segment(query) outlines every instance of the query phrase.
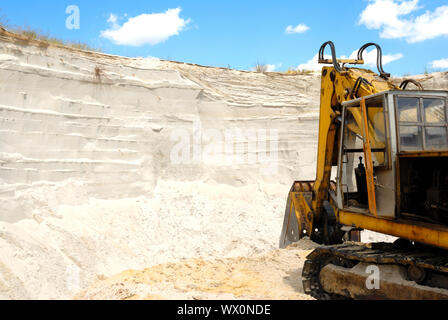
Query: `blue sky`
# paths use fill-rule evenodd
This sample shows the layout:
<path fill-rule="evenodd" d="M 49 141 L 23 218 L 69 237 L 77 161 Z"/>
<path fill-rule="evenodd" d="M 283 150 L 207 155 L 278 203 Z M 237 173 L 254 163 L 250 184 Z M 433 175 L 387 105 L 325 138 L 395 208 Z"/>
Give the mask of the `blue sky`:
<path fill-rule="evenodd" d="M 341 0 L 337 1 L 323 0 L 319 1 L 299 0 L 237 0 L 215 1 L 211 0 L 167 1 L 138 0 L 118 1 L 111 0 L 31 1 L 19 0 L 13 1 L 1 0 L 0 5 L 0 15 L 11 25 L 33 27 L 54 36 L 68 40 L 85 42 L 94 47 L 99 47 L 106 53 L 135 57 L 145 57 L 152 56 L 164 59 L 247 70 L 251 69 L 257 62 L 272 65 L 271 68 L 280 71 L 290 68 L 314 68 L 315 64 L 311 63 L 321 44 L 329 39 L 335 42 L 338 56 L 349 56 L 365 42 L 376 42 L 382 46 L 388 63 L 383 68 L 395 75 L 422 73 L 426 70 L 448 70 L 448 0 Z M 65 9 L 70 5 L 77 5 L 80 13 L 80 29 L 70 29 L 65 26 L 68 15 Z M 373 61 L 375 54 L 372 50 L 369 56 Z"/>

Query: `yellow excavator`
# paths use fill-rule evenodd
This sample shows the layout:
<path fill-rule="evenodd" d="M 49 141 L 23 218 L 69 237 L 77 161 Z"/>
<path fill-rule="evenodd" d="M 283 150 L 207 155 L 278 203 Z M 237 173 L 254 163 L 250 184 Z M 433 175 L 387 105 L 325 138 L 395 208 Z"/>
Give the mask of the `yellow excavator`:
<path fill-rule="evenodd" d="M 322 73 L 316 181 L 296 181 L 289 192 L 279 247 L 284 248 L 306 237 L 321 245 L 308 256 L 302 271 L 303 291 L 317 299 L 448 299 L 448 91 L 424 90 L 420 83 L 411 79 L 406 80 L 398 87 L 383 69 L 381 46 L 370 42 L 360 48 L 356 59 L 337 59 L 335 45 L 330 41 L 323 44 L 319 51 L 319 63 L 331 65 L 323 67 Z M 376 47 L 378 74 L 370 70 L 346 66 L 364 64 L 363 53 L 371 46 Z M 395 242 L 361 243 L 360 235 L 364 229 L 394 237 Z M 327 59 L 324 54 L 327 47 L 331 48 L 331 58 Z M 409 83 L 417 90 L 408 90 Z"/>

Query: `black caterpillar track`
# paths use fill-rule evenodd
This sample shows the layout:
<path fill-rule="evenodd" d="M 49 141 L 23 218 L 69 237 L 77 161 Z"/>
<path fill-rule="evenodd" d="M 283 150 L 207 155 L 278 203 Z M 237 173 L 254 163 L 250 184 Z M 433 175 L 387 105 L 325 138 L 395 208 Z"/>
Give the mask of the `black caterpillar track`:
<path fill-rule="evenodd" d="M 414 246 L 409 243 L 398 242 L 394 244 L 388 243 L 358 244 L 360 243 L 346 243 L 341 245 L 327 246 L 323 246 L 316 249 L 308 256 L 303 268 L 302 277 L 304 292 L 319 300 L 324 300 L 347 299 L 347 298 L 325 292 L 320 285 L 319 275 L 322 268 L 329 264 L 333 264 L 343 267 L 350 268 L 361 262 L 376 264 L 391 264 L 400 265 L 405 267 L 414 266 L 426 270 L 428 274 L 435 273 L 442 274 L 448 278 L 448 251 L 427 247 L 422 250 L 419 246 Z M 429 275 L 427 283 L 422 283 L 431 286 Z"/>

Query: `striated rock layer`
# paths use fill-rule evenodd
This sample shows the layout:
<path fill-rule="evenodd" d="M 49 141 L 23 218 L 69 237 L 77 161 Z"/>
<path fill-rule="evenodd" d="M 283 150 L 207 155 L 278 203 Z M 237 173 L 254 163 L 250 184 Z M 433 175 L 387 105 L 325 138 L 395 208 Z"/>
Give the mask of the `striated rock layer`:
<path fill-rule="evenodd" d="M 189 181 L 210 179 L 216 182 L 241 185 L 262 180 L 290 184 L 292 176 L 300 176 L 313 169 L 315 154 L 317 110 L 316 98 L 319 91 L 319 77 L 315 75 L 292 76 L 277 74 L 262 74 L 196 66 L 158 60 L 132 59 L 49 46 L 36 42 L 28 42 L 3 31 L 0 35 L 0 91 L 1 95 L 0 108 L 0 180 L 0 219 L 13 222 L 30 216 L 22 203 L 14 201 L 14 197 L 42 185 L 54 185 L 69 180 L 82 182 L 82 190 L 89 195 L 104 199 L 130 197 L 151 193 L 159 178 Z M 173 163 L 171 153 L 175 147 L 188 141 L 191 147 L 190 154 L 181 153 L 182 163 Z M 221 145 L 208 136 L 210 129 L 218 130 L 222 141 Z M 272 139 L 276 141 L 279 157 L 270 155 Z M 259 168 L 276 168 L 276 175 L 264 174 Z M 241 150 L 242 160 L 229 159 L 237 150 Z M 226 129 L 234 136 L 225 140 Z M 213 147 L 211 158 L 207 152 L 207 146 Z M 256 148 L 249 148 L 249 143 L 256 143 Z M 250 136 L 250 130 L 254 131 L 255 137 Z M 194 149 L 199 140 L 199 150 Z"/>
<path fill-rule="evenodd" d="M 319 75 L 263 74 L 197 66 L 153 59 L 132 59 L 54 46 L 24 38 L 1 30 L 0 38 L 0 298 L 69 298 L 98 279 L 132 268 L 140 269 L 185 258 L 230 258 L 265 252 L 276 248 L 281 227 L 286 194 L 294 177 L 313 178 L 317 131 Z"/>

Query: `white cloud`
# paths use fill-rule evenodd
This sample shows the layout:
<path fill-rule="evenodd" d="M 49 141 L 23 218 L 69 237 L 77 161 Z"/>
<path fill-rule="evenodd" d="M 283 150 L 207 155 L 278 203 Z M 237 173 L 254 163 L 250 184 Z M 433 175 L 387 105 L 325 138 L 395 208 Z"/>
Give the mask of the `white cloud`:
<path fill-rule="evenodd" d="M 110 28 L 101 32 L 101 36 L 110 40 L 116 44 L 121 45 L 140 46 L 148 44 L 155 45 L 163 42 L 172 36 L 177 35 L 187 26 L 190 21 L 190 19 L 185 20 L 179 16 L 181 11 L 180 7 L 175 9 L 169 9 L 163 13 L 142 14 L 138 16 L 129 18 L 121 27 L 118 23 L 118 17 L 112 13 L 107 21 L 110 25 Z"/>
<path fill-rule="evenodd" d="M 312 59 L 303 64 L 301 64 L 296 68 L 299 70 L 313 70 L 317 71 L 321 70 L 323 66 L 322 64 L 318 64 L 318 54 L 316 54 Z M 326 54 L 325 58 L 327 59 L 331 59 L 331 56 L 327 56 Z"/>
<path fill-rule="evenodd" d="M 324 65 L 318 63 L 318 53 L 312 59 L 303 64 L 300 64 L 298 67 L 299 70 L 313 70 L 320 71 Z M 367 50 L 363 53 L 364 65 L 370 67 L 376 67 L 377 57 L 377 53 L 376 49 L 371 49 L 373 50 L 367 51 Z M 389 54 L 383 55 L 382 61 L 384 66 L 392 62 L 400 59 L 404 57 L 404 55 L 400 53 L 395 54 Z M 348 58 L 349 59 L 356 59 L 357 57 L 358 50 L 355 50 Z M 325 55 L 325 59 L 332 59 L 331 55 Z M 347 59 L 347 57 L 348 56 L 341 56 L 341 59 Z"/>
<path fill-rule="evenodd" d="M 375 49 L 370 50 L 372 51 L 364 51 L 363 55 L 364 65 L 367 66 L 372 67 L 376 67 L 377 63 L 377 50 Z M 396 53 L 398 54 L 387 54 L 383 55 L 382 60 L 382 62 L 383 66 L 384 66 L 392 62 L 403 58 L 405 56 L 401 53 Z M 349 57 L 349 59 L 357 59 L 357 56 L 358 50 L 355 50 Z"/>
<path fill-rule="evenodd" d="M 110 14 L 110 16 L 108 20 L 106 21 L 109 23 L 113 25 L 113 27 L 117 27 L 117 23 L 116 25 L 118 18 L 115 14 Z"/>
<path fill-rule="evenodd" d="M 285 32 L 288 34 L 294 34 L 303 33 L 309 30 L 310 29 L 307 25 L 303 24 L 300 24 L 296 26 L 295 27 L 291 25 L 290 25 L 287 27 Z"/>
<path fill-rule="evenodd" d="M 440 6 L 433 11 L 429 11 L 417 16 L 411 16 L 410 14 L 422 8 L 418 4 L 420 0 L 369 0 L 369 4 L 361 14 L 359 23 L 364 25 L 369 29 L 380 30 L 380 37 L 390 39 L 404 38 L 408 43 L 413 43 L 435 38 L 444 35 L 448 35 L 448 6 Z"/>
<path fill-rule="evenodd" d="M 431 62 L 430 64 L 432 68 L 437 69 L 448 69 L 448 58 L 443 59 L 437 60 Z"/>
<path fill-rule="evenodd" d="M 273 71 L 277 70 L 277 68 L 280 68 L 282 64 L 268 64 L 266 65 L 267 67 L 267 72 L 275 72 Z"/>
<path fill-rule="evenodd" d="M 262 65 L 266 68 L 266 72 L 274 72 L 283 65 L 281 63 L 279 64 L 268 64 Z M 257 69 L 256 67 L 252 67 L 251 69 L 252 71 L 256 71 Z"/>

